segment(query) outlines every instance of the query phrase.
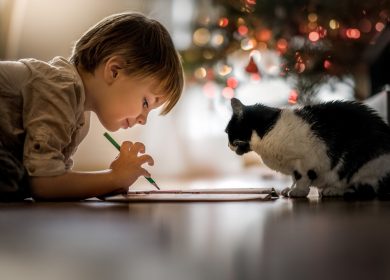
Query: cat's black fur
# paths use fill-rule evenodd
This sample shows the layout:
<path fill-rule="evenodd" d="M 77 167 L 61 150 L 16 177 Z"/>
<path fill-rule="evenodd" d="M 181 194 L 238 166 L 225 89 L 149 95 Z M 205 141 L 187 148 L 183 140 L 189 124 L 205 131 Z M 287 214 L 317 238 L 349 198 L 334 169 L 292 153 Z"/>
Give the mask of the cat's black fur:
<path fill-rule="evenodd" d="M 283 192 L 287 195 L 300 197 L 308 194 L 309 186 L 316 186 L 323 195 L 332 196 L 344 195 L 348 197 L 371 198 L 378 194 L 385 198 L 390 192 L 390 128 L 373 110 L 358 102 L 338 101 L 306 106 L 295 109 L 282 109 L 269 107 L 258 104 L 250 106 L 245 106 L 237 99 L 232 99 L 233 115 L 226 129 L 228 135 L 230 147 L 239 155 L 253 150 L 261 156 L 265 164 L 273 169 L 293 177 L 294 183 L 292 188 Z"/>
<path fill-rule="evenodd" d="M 342 102 L 339 101 L 305 107 L 295 111 L 297 115 L 301 117 L 311 125 L 311 128 L 317 136 L 325 141 L 328 147 L 328 155 L 331 160 L 331 167 L 334 168 L 342 155 L 346 159 L 342 169 L 338 171 L 340 179 L 346 178 L 350 180 L 353 174 L 365 163 L 385 153 L 390 151 L 390 134 L 389 127 L 373 110 L 362 104 L 354 102 Z"/>

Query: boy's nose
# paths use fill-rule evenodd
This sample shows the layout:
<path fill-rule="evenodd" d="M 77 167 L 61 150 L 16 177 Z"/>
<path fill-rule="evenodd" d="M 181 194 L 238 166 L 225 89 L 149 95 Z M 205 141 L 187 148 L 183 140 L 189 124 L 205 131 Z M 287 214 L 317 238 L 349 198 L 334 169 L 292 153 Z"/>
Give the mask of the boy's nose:
<path fill-rule="evenodd" d="M 140 115 L 137 119 L 137 123 L 143 125 L 145 125 L 147 121 L 147 114 L 146 116 Z"/>

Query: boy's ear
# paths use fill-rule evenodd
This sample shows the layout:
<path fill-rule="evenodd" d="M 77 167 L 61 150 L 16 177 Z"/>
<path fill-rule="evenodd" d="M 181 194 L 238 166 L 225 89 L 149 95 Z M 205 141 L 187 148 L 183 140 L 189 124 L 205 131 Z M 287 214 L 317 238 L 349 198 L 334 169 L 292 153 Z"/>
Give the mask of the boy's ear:
<path fill-rule="evenodd" d="M 233 114 L 239 116 L 237 117 L 241 117 L 243 115 L 243 111 L 244 105 L 236 98 L 232 98 L 231 101 L 232 111 L 233 109 Z"/>
<path fill-rule="evenodd" d="M 114 82 L 118 77 L 120 73 L 120 70 L 123 69 L 124 62 L 123 59 L 118 56 L 114 56 L 110 58 L 105 62 L 104 73 L 104 77 L 106 81 L 110 84 Z"/>

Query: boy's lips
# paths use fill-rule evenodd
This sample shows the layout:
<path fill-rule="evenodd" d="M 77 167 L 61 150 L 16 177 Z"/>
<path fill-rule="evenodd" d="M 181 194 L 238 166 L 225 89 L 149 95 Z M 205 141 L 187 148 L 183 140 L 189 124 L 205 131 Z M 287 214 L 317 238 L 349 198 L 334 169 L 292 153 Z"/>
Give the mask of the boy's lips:
<path fill-rule="evenodd" d="M 132 123 L 127 119 L 126 118 L 126 123 L 127 127 L 125 128 L 130 128 L 135 124 Z"/>
<path fill-rule="evenodd" d="M 122 124 L 121 127 L 122 129 L 126 129 L 131 127 L 132 126 L 129 121 L 129 120 L 126 119 Z"/>

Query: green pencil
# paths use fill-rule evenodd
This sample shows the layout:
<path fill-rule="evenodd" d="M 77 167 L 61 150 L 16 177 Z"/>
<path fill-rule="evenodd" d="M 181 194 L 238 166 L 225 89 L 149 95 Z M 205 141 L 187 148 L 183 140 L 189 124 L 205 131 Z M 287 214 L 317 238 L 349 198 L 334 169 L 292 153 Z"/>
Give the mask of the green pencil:
<path fill-rule="evenodd" d="M 120 145 L 106 132 L 105 131 L 104 135 L 113 145 L 119 152 L 120 149 Z M 159 190 L 160 190 L 160 189 L 155 181 L 150 177 L 145 177 L 148 182 L 149 182 L 155 187 Z"/>

